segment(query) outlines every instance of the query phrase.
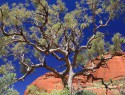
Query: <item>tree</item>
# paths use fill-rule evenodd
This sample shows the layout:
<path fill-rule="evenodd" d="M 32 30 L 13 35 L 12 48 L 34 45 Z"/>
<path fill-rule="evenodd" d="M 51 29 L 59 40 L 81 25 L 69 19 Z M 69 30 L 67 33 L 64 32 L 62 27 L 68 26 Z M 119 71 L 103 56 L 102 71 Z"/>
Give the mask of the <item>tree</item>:
<path fill-rule="evenodd" d="M 81 0 L 81 2 L 76 2 L 76 7 L 74 10 L 70 11 L 66 8 L 65 3 L 61 0 L 57 0 L 57 3 L 51 4 L 46 0 L 30 0 L 25 4 L 20 3 L 20 4 L 13 3 L 11 7 L 8 6 L 8 4 L 5 4 L 0 7 L 0 39 L 1 47 L 0 45 L 1 58 L 6 58 L 9 62 L 8 56 L 12 56 L 15 58 L 10 60 L 16 60 L 23 66 L 23 70 L 25 74 L 21 77 L 16 80 L 24 80 L 27 75 L 34 71 L 34 69 L 41 67 L 53 72 L 62 79 L 62 82 L 66 88 L 67 84 L 71 95 L 72 93 L 72 78 L 80 74 L 91 75 L 86 71 L 90 70 L 94 70 L 95 66 L 89 67 L 84 67 L 87 61 L 83 64 L 83 68 L 78 72 L 74 72 L 74 68 L 79 68 L 78 61 L 79 63 L 80 54 L 85 54 L 84 50 L 85 51 L 89 51 L 88 55 L 89 54 L 95 53 L 103 55 L 103 50 L 102 52 L 103 46 L 96 46 L 94 40 L 102 36 L 97 36 L 97 32 L 102 28 L 107 26 L 111 20 L 112 20 L 124 11 L 124 2 L 121 0 Z M 58 60 L 63 62 L 66 69 L 62 71 L 58 71 L 56 67 L 50 67 L 46 60 L 48 55 L 54 56 Z M 89 29 L 93 32 L 90 32 L 91 36 L 85 45 L 83 43 L 84 30 Z M 97 47 L 100 51 L 99 52 L 95 51 L 91 51 L 91 46 Z M 102 59 L 105 60 L 110 59 L 111 57 Z M 67 73 L 69 76 L 67 81 L 66 77 Z M 58 68 L 63 66 L 59 66 L 61 65 L 57 63 Z M 103 45 L 103 41 L 99 43 Z"/>
<path fill-rule="evenodd" d="M 123 37 L 122 36 L 120 33 L 116 33 L 116 35 L 115 33 L 112 39 L 113 45 L 110 46 L 111 51 L 110 49 L 110 51 L 114 54 L 119 53 L 117 52 L 122 52 L 124 47 L 123 48 L 123 44 L 125 44 L 125 38 Z"/>
<path fill-rule="evenodd" d="M 5 65 L 1 65 L 0 68 L 0 85 L 1 83 L 0 88 L 0 95 L 19 95 L 19 93 L 14 89 L 12 88 L 14 87 L 12 87 L 15 80 L 16 74 L 14 72 L 14 68 L 11 64 L 7 64 Z"/>

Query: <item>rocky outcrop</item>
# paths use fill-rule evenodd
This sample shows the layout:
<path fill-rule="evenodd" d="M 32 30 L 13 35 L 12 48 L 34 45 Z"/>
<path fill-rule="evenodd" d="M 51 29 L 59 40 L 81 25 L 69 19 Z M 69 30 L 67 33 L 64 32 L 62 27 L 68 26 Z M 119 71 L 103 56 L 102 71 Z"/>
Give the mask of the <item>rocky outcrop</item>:
<path fill-rule="evenodd" d="M 124 55 L 115 56 L 111 59 L 108 60 L 105 64 L 101 66 L 92 73 L 93 75 L 96 79 L 101 78 L 106 81 L 111 80 L 109 81 L 113 80 L 112 81 L 118 80 L 124 77 L 125 77 L 125 55 L 123 54 Z M 55 74 L 51 73 L 46 73 L 45 75 L 41 76 L 35 80 L 35 81 L 31 83 L 31 85 L 35 85 L 36 86 L 42 90 L 43 89 L 47 91 L 48 92 L 50 92 L 55 89 L 60 90 L 58 89 L 63 89 L 63 86 L 60 78 L 58 78 Z M 73 80 L 73 85 L 75 88 L 76 89 L 81 88 L 79 87 L 83 88 L 83 87 L 89 90 L 91 90 L 98 93 L 98 95 L 102 95 L 106 91 L 103 85 L 101 87 L 97 86 L 94 85 L 96 85 L 98 81 L 94 80 L 93 79 L 94 83 L 91 82 L 93 81 L 88 81 L 86 76 L 80 75 L 76 77 Z M 111 93 L 117 92 L 118 94 L 119 90 L 117 89 L 113 90 L 108 90 L 108 95 L 115 95 L 113 94 Z M 119 88 L 118 87 L 118 85 L 111 85 L 111 87 Z M 26 90 L 24 94 L 25 95 L 27 95 L 28 91 Z M 99 64 L 97 63 L 99 62 L 95 60 L 95 65 Z M 90 76 L 90 80 L 92 79 Z"/>
<path fill-rule="evenodd" d="M 104 80 L 108 80 L 112 79 L 113 80 L 118 79 L 125 76 L 125 55 L 121 56 L 115 56 L 111 59 L 107 61 L 105 65 L 100 67 L 100 68 L 96 70 L 97 71 L 93 73 L 94 76 L 98 78 L 103 78 Z"/>

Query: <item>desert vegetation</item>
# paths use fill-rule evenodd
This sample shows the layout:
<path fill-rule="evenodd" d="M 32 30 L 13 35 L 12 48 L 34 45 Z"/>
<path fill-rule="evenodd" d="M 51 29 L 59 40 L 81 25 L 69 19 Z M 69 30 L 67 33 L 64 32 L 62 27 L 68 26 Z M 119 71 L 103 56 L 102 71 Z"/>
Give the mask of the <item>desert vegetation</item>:
<path fill-rule="evenodd" d="M 39 68 L 44 68 L 51 72 L 55 73 L 59 77 L 60 77 L 62 81 L 64 86 L 68 90 L 61 91 L 59 95 L 64 95 L 63 93 L 67 93 L 66 95 L 74 95 L 72 94 L 81 95 L 87 93 L 94 93 L 92 92 L 88 92 L 84 91 L 78 92 L 73 92 L 72 81 L 74 77 L 82 74 L 86 76 L 90 76 L 94 77 L 89 71 L 93 72 L 103 64 L 101 63 L 107 63 L 105 62 L 113 57 L 113 56 L 121 54 L 124 50 L 125 38 L 119 33 L 114 34 L 112 39 L 107 41 L 106 36 L 109 36 L 109 33 L 105 32 L 102 30 L 108 28 L 109 23 L 115 21 L 116 17 L 118 20 L 120 16 L 124 13 L 125 7 L 125 2 L 122 0 L 86 0 L 76 1 L 76 8 L 70 11 L 66 5 L 62 0 L 58 0 L 54 3 L 50 3 L 49 0 L 27 0 L 25 4 L 21 3 L 18 4 L 14 3 L 12 5 L 4 4 L 0 6 L 0 57 L 4 64 L 9 62 L 13 64 L 16 60 L 16 64 L 20 64 L 21 70 L 24 75 L 18 78 L 16 76 L 13 72 L 8 75 L 8 71 L 10 72 L 13 70 L 6 68 L 2 73 L 2 79 L 5 75 L 10 79 L 6 80 L 11 84 L 23 80 L 30 74 Z M 53 57 L 56 60 L 64 64 L 58 64 L 51 66 L 47 61 L 49 56 Z M 94 65 L 93 59 L 100 60 L 99 66 Z M 15 82 L 10 82 L 11 80 L 11 76 L 13 77 L 12 80 Z M 106 89 L 109 87 L 102 82 L 104 84 Z M 91 66 L 87 66 L 88 63 L 91 63 Z M 86 36 L 86 32 L 91 32 L 89 33 Z M 109 56 L 105 57 L 106 54 L 109 54 Z M 14 89 L 14 93 L 18 93 L 15 90 Z M 7 88 L 11 86 L 12 85 L 8 85 Z M 34 87 L 30 88 L 38 89 Z M 37 94 L 40 95 L 45 95 L 43 94 Z M 59 68 L 64 68 L 60 70 Z M 53 93 L 58 93 L 57 91 Z M 68 75 L 68 78 L 65 77 Z M 15 94 L 13 95 L 19 95 Z"/>

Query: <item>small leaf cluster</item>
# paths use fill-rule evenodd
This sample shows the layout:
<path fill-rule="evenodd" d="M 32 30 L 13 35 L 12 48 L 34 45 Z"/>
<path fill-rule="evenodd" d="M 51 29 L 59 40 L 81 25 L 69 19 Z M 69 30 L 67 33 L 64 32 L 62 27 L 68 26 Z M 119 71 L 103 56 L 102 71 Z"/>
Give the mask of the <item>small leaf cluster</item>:
<path fill-rule="evenodd" d="M 1 83 L 0 88 L 0 95 L 19 95 L 18 90 L 17 92 L 14 88 L 13 90 L 13 85 L 15 80 L 16 74 L 14 72 L 14 68 L 11 64 L 7 64 L 5 65 L 1 65 L 0 68 L 0 85 Z"/>
<path fill-rule="evenodd" d="M 110 50 L 112 54 L 114 54 L 118 52 L 122 52 L 124 48 L 123 46 L 125 43 L 125 37 L 123 37 L 120 33 L 116 33 L 116 35 L 115 33 L 112 39 L 113 44 L 110 46 Z"/>

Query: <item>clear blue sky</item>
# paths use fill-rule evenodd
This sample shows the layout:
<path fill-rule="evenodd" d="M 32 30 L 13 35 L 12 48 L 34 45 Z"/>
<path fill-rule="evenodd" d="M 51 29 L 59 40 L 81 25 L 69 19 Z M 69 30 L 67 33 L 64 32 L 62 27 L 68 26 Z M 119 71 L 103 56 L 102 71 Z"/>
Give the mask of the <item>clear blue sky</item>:
<path fill-rule="evenodd" d="M 15 84 L 14 86 L 20 93 L 20 95 L 24 95 L 23 94 L 27 86 L 31 83 L 33 82 L 31 81 L 33 81 L 40 76 L 46 72 L 48 72 L 44 69 L 40 69 L 42 68 L 38 69 L 33 73 L 34 74 L 28 76 L 23 83 L 22 81 Z M 119 32 L 125 36 L 125 23 L 123 23 L 123 16 L 119 19 L 115 19 L 115 21 L 110 23 L 110 25 L 107 30 L 113 35 L 114 33 Z M 74 9 L 75 5 L 75 3 L 76 1 L 80 1 L 81 0 L 63 0 L 66 4 L 66 5 L 70 11 L 71 10 Z M 4 4 L 4 3 L 8 2 L 8 4 L 11 4 L 15 2 L 17 3 L 20 2 L 25 2 L 25 0 L 0 0 L 0 5 Z M 19 63 L 14 63 L 15 65 L 17 70 L 18 76 L 22 76 L 21 75 L 19 72 L 19 65 L 16 65 L 17 64 Z M 53 58 L 49 57 L 50 59 L 47 61 L 52 64 L 52 63 L 56 63 L 58 61 L 51 59 Z M 56 0 L 51 0 L 49 1 L 53 2 Z M 107 39 L 112 38 L 108 36 Z"/>

